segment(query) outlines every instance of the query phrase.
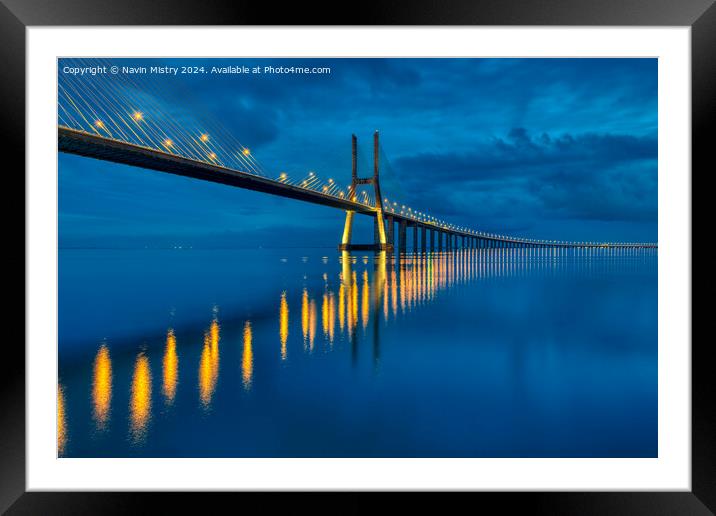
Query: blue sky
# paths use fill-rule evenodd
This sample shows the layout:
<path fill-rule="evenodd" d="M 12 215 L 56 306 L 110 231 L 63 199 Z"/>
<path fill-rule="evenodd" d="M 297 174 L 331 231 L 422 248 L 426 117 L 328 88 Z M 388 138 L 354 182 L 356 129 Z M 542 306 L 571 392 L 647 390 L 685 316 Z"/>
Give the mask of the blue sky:
<path fill-rule="evenodd" d="M 188 75 L 139 77 L 131 93 L 138 102 L 151 96 L 179 120 L 208 120 L 235 136 L 272 175 L 284 171 L 300 177 L 310 170 L 344 183 L 350 180 L 350 134 L 359 135 L 362 172 L 368 174 L 371 132 L 379 129 L 384 156 L 381 180 L 384 196 L 457 224 L 500 233 L 548 239 L 657 241 L 657 59 L 181 59 L 105 61 L 121 65 L 265 66 L 298 65 L 331 67 L 330 75 Z M 62 154 L 59 158 L 59 214 L 60 246 L 249 245 L 304 245 L 336 247 L 342 229 L 343 214 L 336 210 L 184 178 Z M 60 83 L 64 64 L 96 65 L 93 60 L 60 60 Z M 368 218 L 358 227 L 358 238 L 369 239 L 370 229 Z M 72 77 L 76 84 L 100 80 L 97 76 Z"/>

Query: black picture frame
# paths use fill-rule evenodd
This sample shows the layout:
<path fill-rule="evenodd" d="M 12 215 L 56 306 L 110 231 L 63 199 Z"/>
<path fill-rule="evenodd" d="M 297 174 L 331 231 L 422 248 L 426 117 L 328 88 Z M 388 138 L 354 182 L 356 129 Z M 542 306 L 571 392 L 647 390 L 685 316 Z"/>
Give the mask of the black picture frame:
<path fill-rule="evenodd" d="M 684 170 L 685 175 L 699 169 L 701 176 L 716 169 L 710 138 L 716 121 L 716 6 L 713 0 L 521 0 L 482 0 L 387 2 L 355 5 L 336 2 L 329 7 L 312 7 L 299 2 L 274 4 L 225 0 L 200 2 L 181 0 L 0 0 L 0 101 L 3 120 L 5 156 L 13 163 L 4 176 L 6 220 L 4 235 L 14 250 L 5 254 L 6 274 L 20 276 L 14 271 L 25 270 L 25 226 L 9 224 L 24 212 L 25 194 L 24 170 L 25 104 L 25 31 L 28 26 L 69 25 L 414 25 L 464 25 L 691 26 L 692 120 L 692 171 Z M 710 514 L 716 512 L 716 388 L 706 340 L 692 339 L 692 363 L 692 492 L 545 493 L 474 493 L 479 500 L 468 503 L 499 505 L 502 512 L 521 506 L 536 514 Z M 0 510 L 11 514 L 146 513 L 150 503 L 160 503 L 166 514 L 174 507 L 187 507 L 187 496 L 162 493 L 55 493 L 25 492 L 25 352 L 18 344 L 24 338 L 25 304 L 16 300 L 6 309 L 10 322 L 0 364 L 1 400 L 0 429 Z M 333 506 L 334 511 L 374 510 L 374 504 L 354 494 L 345 505 Z M 438 503 L 442 513 L 453 503 L 427 501 L 422 497 L 412 497 L 428 510 L 431 503 Z M 258 495 L 218 494 L 221 498 Z M 311 496 L 312 510 L 322 508 Z"/>

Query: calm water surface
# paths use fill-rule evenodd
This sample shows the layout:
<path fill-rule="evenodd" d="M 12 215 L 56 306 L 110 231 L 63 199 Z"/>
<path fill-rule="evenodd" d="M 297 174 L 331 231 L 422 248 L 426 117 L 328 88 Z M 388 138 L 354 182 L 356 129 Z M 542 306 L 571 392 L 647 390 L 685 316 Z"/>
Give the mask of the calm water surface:
<path fill-rule="evenodd" d="M 59 331 L 58 451 L 61 456 L 301 457 L 654 457 L 657 453 L 657 251 L 470 250 L 395 258 L 365 253 L 350 254 L 323 249 L 231 250 L 60 250 Z"/>

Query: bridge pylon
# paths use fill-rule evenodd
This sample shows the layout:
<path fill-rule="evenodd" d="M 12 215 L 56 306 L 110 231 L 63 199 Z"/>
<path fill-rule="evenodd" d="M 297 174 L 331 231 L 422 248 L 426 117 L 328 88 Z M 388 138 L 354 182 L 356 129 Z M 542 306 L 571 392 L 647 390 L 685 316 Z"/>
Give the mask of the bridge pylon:
<path fill-rule="evenodd" d="M 379 176 L 379 133 L 375 130 L 374 137 L 374 168 L 372 177 L 362 178 L 358 177 L 357 162 L 357 137 L 352 134 L 352 178 L 348 196 L 351 201 L 356 201 L 358 184 L 372 184 L 375 192 L 376 208 L 374 219 L 374 244 L 352 244 L 352 235 L 353 219 L 356 212 L 346 209 L 346 218 L 341 242 L 339 246 L 339 250 L 362 250 L 393 251 L 393 243 L 387 241 L 383 213 L 383 199 L 381 194 Z"/>

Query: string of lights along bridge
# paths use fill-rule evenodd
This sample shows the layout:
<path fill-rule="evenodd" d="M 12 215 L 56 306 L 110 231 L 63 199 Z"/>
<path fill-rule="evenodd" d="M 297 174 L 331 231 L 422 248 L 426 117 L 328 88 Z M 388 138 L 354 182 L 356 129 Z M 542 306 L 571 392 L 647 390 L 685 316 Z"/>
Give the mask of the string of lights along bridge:
<path fill-rule="evenodd" d="M 175 110 L 159 101 L 162 96 L 158 84 L 129 75 L 93 75 L 60 74 L 58 85 L 58 151 L 249 189 L 345 210 L 345 223 L 339 246 L 341 250 L 381 250 L 406 252 L 408 229 L 412 231 L 412 243 L 416 251 L 452 250 L 460 248 L 657 248 L 657 243 L 635 242 L 584 242 L 530 239 L 493 233 L 454 224 L 433 216 L 426 210 L 417 210 L 380 191 L 380 148 L 378 132 L 374 133 L 372 175 L 359 178 L 357 140 L 353 135 L 351 181 L 343 186 L 336 177 L 323 177 L 314 171 L 269 173 L 247 147 L 221 125 L 212 121 L 197 122 L 176 114 Z M 361 244 L 352 242 L 353 220 L 355 213 L 374 217 L 374 242 Z"/>

